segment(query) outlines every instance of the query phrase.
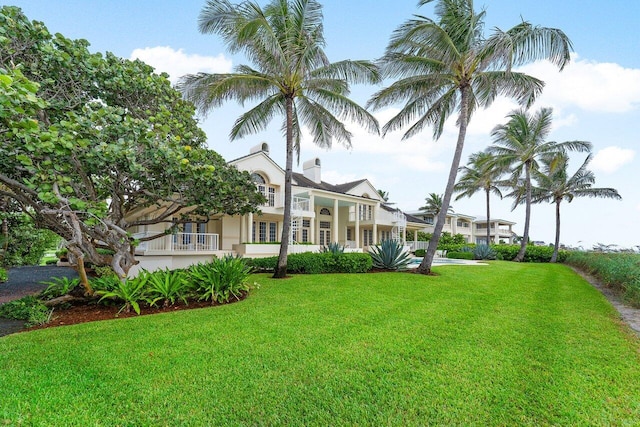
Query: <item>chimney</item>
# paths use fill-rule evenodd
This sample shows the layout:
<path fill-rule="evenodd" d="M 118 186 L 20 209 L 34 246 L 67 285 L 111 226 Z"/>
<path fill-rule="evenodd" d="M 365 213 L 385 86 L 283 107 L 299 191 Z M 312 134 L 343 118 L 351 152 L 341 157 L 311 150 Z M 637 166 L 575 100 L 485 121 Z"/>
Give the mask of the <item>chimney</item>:
<path fill-rule="evenodd" d="M 311 180 L 316 183 L 321 183 L 321 163 L 319 158 L 314 158 L 303 163 L 303 172 L 305 177 Z"/>
<path fill-rule="evenodd" d="M 261 143 L 255 146 L 250 149 L 250 154 L 252 154 L 258 152 L 264 152 L 268 157 L 269 153 L 269 147 L 267 143 L 265 142 L 261 142 Z"/>

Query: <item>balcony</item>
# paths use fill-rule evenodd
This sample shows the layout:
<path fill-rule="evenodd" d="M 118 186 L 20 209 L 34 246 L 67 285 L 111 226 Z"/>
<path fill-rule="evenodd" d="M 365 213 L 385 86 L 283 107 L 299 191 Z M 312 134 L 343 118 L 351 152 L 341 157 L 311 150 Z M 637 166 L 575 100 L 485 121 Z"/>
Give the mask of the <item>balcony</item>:
<path fill-rule="evenodd" d="M 178 233 L 167 235 L 155 232 L 144 232 L 133 234 L 134 238 L 139 239 L 156 235 L 161 235 L 163 236 L 152 240 L 141 242 L 137 247 L 135 251 L 145 253 L 152 253 L 167 252 L 172 253 L 176 252 L 180 253 L 189 252 L 213 252 L 219 250 L 219 235 L 210 233 Z"/>

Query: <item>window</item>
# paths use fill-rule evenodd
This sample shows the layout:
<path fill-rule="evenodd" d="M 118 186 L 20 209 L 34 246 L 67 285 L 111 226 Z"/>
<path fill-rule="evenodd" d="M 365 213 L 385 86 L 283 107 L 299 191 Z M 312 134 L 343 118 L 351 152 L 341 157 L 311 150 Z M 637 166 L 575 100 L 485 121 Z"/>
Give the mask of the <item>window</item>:
<path fill-rule="evenodd" d="M 276 240 L 277 228 L 277 224 L 273 222 L 272 222 L 270 223 L 269 224 L 269 241 L 271 242 L 275 242 Z"/>
<path fill-rule="evenodd" d="M 302 231 L 302 242 L 309 242 L 309 237 L 308 239 L 309 231 L 310 230 L 303 228 Z"/>
<path fill-rule="evenodd" d="M 347 228 L 346 239 L 349 240 L 353 240 L 352 237 L 352 230 L 351 228 Z"/>
<path fill-rule="evenodd" d="M 328 221 L 320 221 L 319 226 L 320 229 L 330 229 L 331 227 L 331 223 Z"/>
<path fill-rule="evenodd" d="M 363 240 L 364 246 L 368 246 L 373 245 L 373 230 L 363 230 Z"/>
<path fill-rule="evenodd" d="M 305 228 L 309 228 L 310 226 L 310 220 L 304 220 L 303 218 L 303 227 Z"/>
<path fill-rule="evenodd" d="M 372 218 L 372 206 L 368 205 L 359 205 L 359 219 L 362 220 L 371 220 Z"/>
<path fill-rule="evenodd" d="M 268 206 L 272 206 L 271 207 L 275 206 L 275 188 L 271 187 L 268 187 L 267 190 L 268 190 L 268 194 L 266 195 L 267 201 Z"/>
<path fill-rule="evenodd" d="M 434 223 L 434 217 L 430 215 L 428 216 L 424 216 L 424 221 L 428 224 L 433 225 Z"/>
<path fill-rule="evenodd" d="M 446 218 L 446 224 L 451 225 L 451 218 Z"/>
<path fill-rule="evenodd" d="M 330 216 L 331 214 L 330 210 L 327 208 L 322 208 L 320 211 L 320 215 L 325 215 Z"/>
<path fill-rule="evenodd" d="M 257 184 L 266 184 L 266 182 L 265 178 L 261 175 L 257 173 L 252 173 L 251 176 L 252 181 Z"/>
<path fill-rule="evenodd" d="M 267 228 L 267 223 L 265 222 L 260 222 L 259 225 L 259 242 L 266 242 L 266 238 L 267 236 L 266 232 Z"/>

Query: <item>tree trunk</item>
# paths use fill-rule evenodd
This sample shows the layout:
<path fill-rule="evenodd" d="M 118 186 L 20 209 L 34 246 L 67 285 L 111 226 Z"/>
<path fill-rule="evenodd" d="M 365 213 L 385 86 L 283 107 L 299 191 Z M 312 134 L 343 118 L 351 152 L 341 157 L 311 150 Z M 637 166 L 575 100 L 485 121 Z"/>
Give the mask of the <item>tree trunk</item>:
<path fill-rule="evenodd" d="M 560 207 L 561 199 L 556 201 L 556 230 L 555 237 L 554 250 L 550 262 L 554 264 L 557 260 L 559 248 L 560 240 Z"/>
<path fill-rule="evenodd" d="M 531 173 L 530 175 L 531 162 L 527 161 L 525 165 L 525 189 L 526 193 L 525 206 L 525 219 L 524 230 L 520 249 L 514 261 L 519 262 L 523 262 L 529 238 L 529 233 L 531 210 Z"/>
<path fill-rule="evenodd" d="M 68 248 L 69 253 L 73 255 L 74 260 L 69 256 L 69 261 L 76 266 L 80 281 L 85 290 L 85 295 L 93 295 L 93 290 L 87 276 L 85 267 L 84 262 L 84 255 L 81 248 L 75 245 L 71 244 Z"/>
<path fill-rule="evenodd" d="M 487 240 L 487 245 L 490 245 L 490 190 L 491 189 L 487 188 L 485 189 L 486 195 L 486 206 L 487 226 L 487 236 L 486 234 Z"/>
<path fill-rule="evenodd" d="M 277 266 L 274 272 L 273 278 L 282 278 L 286 277 L 287 269 L 287 259 L 291 221 L 292 181 L 293 145 L 293 98 L 287 96 L 286 103 L 286 156 L 285 179 L 285 186 L 284 209 L 283 224 L 280 248 Z"/>
<path fill-rule="evenodd" d="M 430 274 L 433 261 L 442 232 L 442 229 L 446 220 L 446 215 L 449 209 L 451 199 L 463 150 L 469 118 L 468 110 L 469 106 L 469 87 L 463 86 L 461 89 L 461 99 L 459 121 L 459 133 L 444 195 L 442 201 L 442 205 L 437 217 L 432 237 L 429 242 L 427 250 L 422 262 L 416 270 L 418 274 Z"/>

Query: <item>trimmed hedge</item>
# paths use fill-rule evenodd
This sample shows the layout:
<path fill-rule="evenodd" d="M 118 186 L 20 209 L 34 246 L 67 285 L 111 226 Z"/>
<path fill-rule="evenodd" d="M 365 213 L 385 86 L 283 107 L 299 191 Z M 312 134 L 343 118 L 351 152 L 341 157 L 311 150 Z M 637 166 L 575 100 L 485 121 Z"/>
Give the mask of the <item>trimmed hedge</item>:
<path fill-rule="evenodd" d="M 473 260 L 475 255 L 471 252 L 466 252 L 450 251 L 448 252 L 447 253 L 447 258 L 452 259 L 456 259 Z"/>
<path fill-rule="evenodd" d="M 324 253 L 316 253 L 306 252 L 304 253 L 292 254 L 287 257 L 287 271 L 291 273 L 308 274 L 335 273 L 363 273 L 369 271 L 372 267 L 372 260 L 370 254 L 358 253 L 342 253 L 336 254 L 328 252 Z M 270 271 L 274 271 L 277 264 L 277 256 L 262 258 L 249 259 L 247 264 L 262 272 Z"/>
<path fill-rule="evenodd" d="M 414 254 L 415 254 L 416 257 L 424 257 L 426 254 L 426 250 L 424 249 L 417 249 Z"/>

